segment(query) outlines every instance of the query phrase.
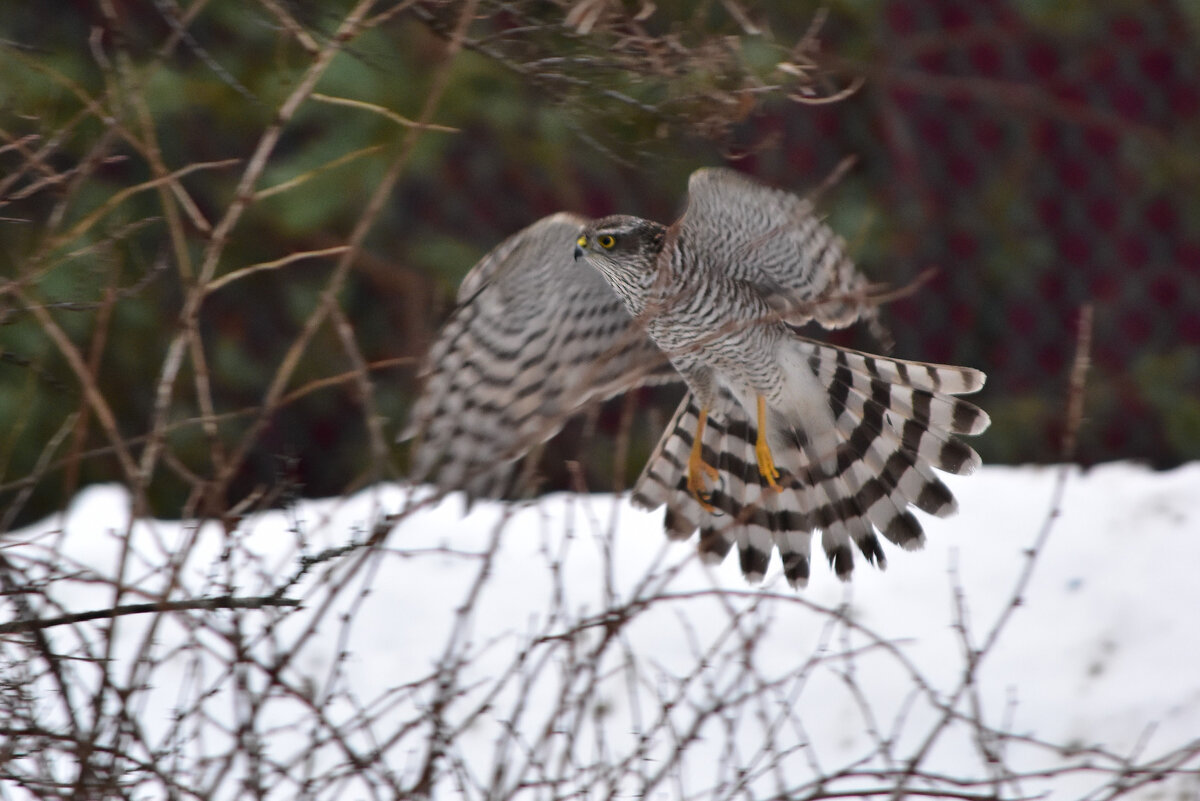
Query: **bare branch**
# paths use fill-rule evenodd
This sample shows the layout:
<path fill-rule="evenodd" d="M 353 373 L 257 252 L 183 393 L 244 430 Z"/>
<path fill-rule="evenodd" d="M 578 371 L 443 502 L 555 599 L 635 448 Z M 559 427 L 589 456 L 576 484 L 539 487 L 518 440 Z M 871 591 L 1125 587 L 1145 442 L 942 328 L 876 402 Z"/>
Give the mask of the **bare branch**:
<path fill-rule="evenodd" d="M 240 609 L 260 609 L 270 607 L 299 607 L 302 603 L 296 599 L 269 597 L 236 598 L 228 596 L 209 598 L 122 605 L 111 609 L 95 610 L 50 618 L 22 619 L 0 624 L 0 634 L 17 633 L 127 615 L 195 610 Z"/>

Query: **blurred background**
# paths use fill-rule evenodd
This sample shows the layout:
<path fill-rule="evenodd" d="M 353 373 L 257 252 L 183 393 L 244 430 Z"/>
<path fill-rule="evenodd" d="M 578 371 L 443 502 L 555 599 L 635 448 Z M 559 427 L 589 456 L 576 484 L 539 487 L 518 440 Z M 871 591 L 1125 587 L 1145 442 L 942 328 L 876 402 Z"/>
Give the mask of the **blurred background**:
<path fill-rule="evenodd" d="M 83 483 L 140 481 L 149 512 L 165 517 L 276 504 L 296 496 L 329 496 L 406 472 L 407 446 L 393 444 L 417 389 L 416 365 L 452 307 L 457 282 L 490 247 L 541 216 L 564 209 L 594 216 L 621 211 L 670 222 L 682 209 L 689 172 L 722 163 L 797 192 L 817 187 L 849 155 L 857 161 L 820 204 L 868 276 L 899 288 L 933 269 L 932 279 L 883 310 L 899 357 L 971 365 L 990 375 L 980 401 L 995 423 L 974 445 L 991 465 L 1057 461 L 1080 306 L 1094 303 L 1095 333 L 1077 461 L 1141 460 L 1164 469 L 1200 455 L 1200 6 L 1187 0 L 1081 2 L 898 0 L 824 2 L 397 2 L 62 0 L 50 14 L 42 3 L 7 4 L 0 21 L 0 531 L 63 507 Z M 607 404 L 550 442 L 541 462 L 542 487 L 610 489 L 634 479 L 680 392 L 658 388 Z M 337 263 L 362 224 L 369 224 L 342 280 Z M 837 334 L 840 344 L 877 347 L 863 331 Z M 314 316 L 327 291 L 337 308 Z M 199 280 L 229 281 L 197 295 Z M 366 10 L 342 38 L 348 14 Z"/>

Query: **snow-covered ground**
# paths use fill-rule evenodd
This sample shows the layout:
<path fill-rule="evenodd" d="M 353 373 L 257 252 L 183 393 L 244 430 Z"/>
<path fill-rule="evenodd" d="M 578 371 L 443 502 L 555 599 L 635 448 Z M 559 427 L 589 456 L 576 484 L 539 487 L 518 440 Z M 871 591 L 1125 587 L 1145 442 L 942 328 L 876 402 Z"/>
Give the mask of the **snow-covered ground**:
<path fill-rule="evenodd" d="M 1050 516 L 1058 469 L 988 467 L 969 479 L 950 479 L 962 511 L 948 520 L 925 519 L 929 545 L 915 554 L 889 547 L 887 572 L 861 564 L 845 586 L 820 562 L 806 591 L 792 593 L 775 562 L 763 588 L 747 588 L 732 557 L 716 570 L 701 566 L 690 544 L 666 543 L 659 519 L 608 495 L 556 495 L 531 504 L 478 503 L 466 515 L 458 497 L 410 511 L 389 532 L 382 553 L 357 551 L 318 563 L 284 593 L 305 603 L 298 611 L 189 612 L 165 616 L 146 646 L 150 614 L 120 618 L 113 675 L 124 680 L 140 647 L 158 655 L 133 698 L 148 760 L 170 751 L 195 761 L 194 785 L 220 797 L 239 797 L 244 760 L 207 765 L 199 757 L 232 748 L 226 727 L 254 730 L 273 767 L 262 770 L 270 797 L 297 798 L 307 785 L 319 797 L 361 798 L 414 785 L 425 767 L 430 741 L 445 740 L 434 797 L 648 795 L 657 798 L 881 793 L 907 771 L 906 787 L 936 795 L 1080 798 L 1113 786 L 1123 761 L 1137 798 L 1200 798 L 1200 463 L 1159 474 L 1131 464 L 1068 471 L 1059 516 Z M 362 538 L 384 514 L 399 512 L 411 498 L 403 486 L 380 486 L 348 499 L 301 503 L 291 510 L 247 517 L 234 531 L 139 520 L 122 573 L 129 585 L 152 595 L 166 585 L 170 560 L 183 563 L 172 598 L 263 594 L 297 572 L 298 557 Z M 130 510 L 123 488 L 95 486 L 81 494 L 66 514 L 5 538 L 8 559 L 61 554 L 46 570 L 76 573 L 48 588 L 63 612 L 110 606 L 112 589 L 91 579 L 116 575 Z M 276 688 L 263 670 L 225 671 L 235 627 L 260 665 L 289 659 Z M 48 629 L 58 651 L 72 653 L 103 628 Z M 330 781 L 349 750 L 373 756 L 373 766 Z M 1030 550 L 1048 530 L 1018 604 L 997 631 L 1030 563 Z M 96 690 L 95 673 L 84 665 L 71 672 L 83 692 Z M 1168 782 L 1148 782 L 1145 770 L 1177 771 Z M 188 733 L 171 726 L 178 715 L 191 715 Z"/>

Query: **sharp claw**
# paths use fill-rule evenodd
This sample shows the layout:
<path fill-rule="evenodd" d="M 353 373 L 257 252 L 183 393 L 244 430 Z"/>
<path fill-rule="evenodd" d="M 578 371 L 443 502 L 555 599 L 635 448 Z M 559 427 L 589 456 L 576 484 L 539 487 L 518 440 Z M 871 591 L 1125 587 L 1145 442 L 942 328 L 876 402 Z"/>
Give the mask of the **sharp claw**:
<path fill-rule="evenodd" d="M 687 487 L 689 491 L 705 510 L 709 512 L 715 512 L 715 508 L 711 503 L 711 494 L 706 487 L 703 479 L 707 478 L 715 482 L 719 477 L 719 472 L 714 468 L 701 460 L 694 463 L 689 463 L 689 468 L 687 474 Z"/>
<path fill-rule="evenodd" d="M 758 466 L 761 477 L 765 478 L 769 486 L 779 492 L 783 490 L 776 482 L 780 475 L 774 463 L 773 458 L 766 435 L 767 420 L 765 399 L 762 395 L 757 397 L 757 410 L 758 414 L 755 450 Z"/>
<path fill-rule="evenodd" d="M 769 486 L 775 488 L 777 492 L 783 490 L 777 483 L 780 474 L 774 464 L 772 455 L 765 439 L 760 439 L 756 446 L 756 454 L 760 475 L 765 478 Z"/>
<path fill-rule="evenodd" d="M 705 477 L 715 483 L 719 477 L 719 472 L 713 467 L 704 462 L 702 455 L 702 443 L 707 417 L 707 407 L 703 407 L 700 411 L 693 441 L 693 445 L 687 467 L 687 488 L 706 512 L 713 512 L 717 510 L 710 502 L 711 494 L 706 488 L 704 480 Z"/>

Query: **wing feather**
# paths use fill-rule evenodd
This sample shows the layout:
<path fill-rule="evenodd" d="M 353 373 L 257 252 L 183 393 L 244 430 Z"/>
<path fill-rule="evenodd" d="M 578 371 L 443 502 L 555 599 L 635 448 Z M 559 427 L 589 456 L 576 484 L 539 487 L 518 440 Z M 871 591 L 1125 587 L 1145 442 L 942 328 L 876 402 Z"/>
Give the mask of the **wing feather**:
<path fill-rule="evenodd" d="M 690 248 L 705 252 L 711 269 L 718 269 L 757 288 L 775 311 L 796 326 L 814 319 L 825 328 L 843 328 L 860 319 L 875 320 L 877 308 L 867 302 L 868 281 L 846 254 L 845 242 L 817 214 L 812 200 L 786 191 L 771 188 L 726 168 L 710 168 L 694 171 L 689 181 L 687 210 L 677 224 L 680 237 L 688 240 Z"/>
<path fill-rule="evenodd" d="M 430 481 L 443 490 L 465 490 L 472 496 L 496 496 L 507 492 L 516 471 L 516 462 L 537 445 L 552 437 L 572 414 L 591 402 L 601 400 L 642 384 L 677 380 L 677 376 L 644 332 L 636 327 L 619 299 L 597 271 L 572 257 L 575 240 L 586 220 L 561 212 L 538 221 L 499 244 L 470 271 L 459 288 L 459 304 L 438 336 L 421 368 L 423 387 L 401 439 L 415 438 L 411 475 L 414 481 Z"/>

